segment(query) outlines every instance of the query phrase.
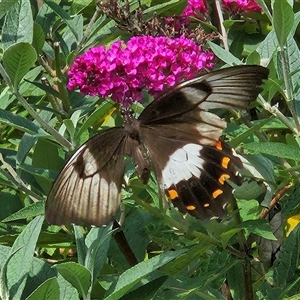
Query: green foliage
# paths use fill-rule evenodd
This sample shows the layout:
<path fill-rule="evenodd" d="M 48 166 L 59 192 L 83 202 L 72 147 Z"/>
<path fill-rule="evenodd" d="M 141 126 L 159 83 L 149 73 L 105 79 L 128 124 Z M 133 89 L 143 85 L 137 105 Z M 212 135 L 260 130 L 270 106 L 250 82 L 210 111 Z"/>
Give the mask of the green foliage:
<path fill-rule="evenodd" d="M 233 299 L 300 299 L 299 271 L 300 225 L 296 226 L 287 237 L 283 227 L 291 224 L 291 220 L 299 220 L 300 208 L 299 200 L 300 96 L 299 80 L 300 60 L 299 42 L 300 2 L 290 0 L 257 0 L 264 12 L 232 17 L 225 15 L 224 25 L 215 19 L 217 11 L 211 12 L 211 24 L 202 26 L 210 33 L 223 25 L 222 43 L 218 40 L 208 41 L 206 46 L 213 50 L 221 65 L 260 64 L 270 68 L 270 76 L 261 95 L 256 102 L 251 104 L 252 118 L 235 114 L 225 115 L 226 120 L 231 122 L 226 131 L 230 144 L 242 154 L 244 184 L 234 190 L 237 201 L 228 217 L 220 222 L 215 220 L 205 221 L 196 220 L 189 216 L 184 217 L 172 207 L 166 208 L 159 197 L 155 180 L 151 179 L 146 187 L 137 180 L 132 164 L 128 162 L 121 212 L 122 228 L 109 226 L 100 228 L 53 226 L 46 223 L 43 218 L 45 199 L 57 174 L 72 151 L 100 130 L 121 124 L 118 106 L 109 100 L 86 96 L 66 88 L 68 67 L 79 54 L 96 45 L 108 45 L 116 40 L 127 40 L 132 34 L 117 27 L 115 22 L 100 12 L 93 1 L 49 1 L 39 2 L 23 0 L 4 1 L 0 5 L 2 49 L 0 99 L 0 299 L 6 299 L 181 299 L 225 299 L 224 290 L 230 291 Z M 179 15 L 187 1 L 160 1 L 142 0 L 144 20 L 150 20 L 155 12 L 161 16 Z M 138 2 L 131 0 L 129 5 L 132 11 L 138 8 Z M 145 102 L 134 105 L 136 112 L 140 113 Z M 264 208 L 272 207 L 266 219 Z"/>

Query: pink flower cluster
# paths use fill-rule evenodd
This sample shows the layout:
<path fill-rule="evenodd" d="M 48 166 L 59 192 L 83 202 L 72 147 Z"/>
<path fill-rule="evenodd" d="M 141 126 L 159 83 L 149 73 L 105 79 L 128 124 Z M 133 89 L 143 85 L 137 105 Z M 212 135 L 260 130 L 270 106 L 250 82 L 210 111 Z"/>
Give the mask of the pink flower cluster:
<path fill-rule="evenodd" d="M 205 16 L 208 12 L 208 8 L 206 0 L 188 0 L 188 4 L 185 8 L 182 14 L 183 17 L 194 17 L 201 20 L 205 20 Z"/>
<path fill-rule="evenodd" d="M 262 11 L 261 7 L 257 4 L 255 0 L 222 0 L 223 2 L 222 8 L 227 11 L 230 15 L 234 15 L 239 14 L 244 12 L 245 13 L 258 12 Z"/>
<path fill-rule="evenodd" d="M 122 41 L 115 42 L 107 49 L 103 46 L 92 48 L 82 55 L 76 58 L 68 73 L 69 77 L 68 88 L 72 90 L 78 87 L 83 94 L 87 94 L 92 96 L 109 97 L 113 100 L 124 105 L 128 105 L 135 101 L 141 100 L 142 96 L 142 90 L 147 90 L 151 95 L 156 96 L 162 91 L 168 87 L 173 86 L 183 80 L 192 78 L 206 69 L 211 69 L 213 66 L 213 61 L 214 57 L 213 53 L 203 51 L 201 46 L 195 44 L 193 40 L 182 37 L 174 39 L 170 39 L 165 37 L 137 36 L 130 39 L 126 44 Z"/>
<path fill-rule="evenodd" d="M 230 15 L 235 15 L 240 13 L 244 13 L 259 12 L 262 10 L 260 6 L 254 1 L 256 0 L 222 0 L 222 5 L 223 9 L 227 11 Z M 188 0 L 188 4 L 184 10 L 181 16 L 184 17 L 193 17 L 197 18 L 201 20 L 205 20 L 205 15 L 209 14 L 208 13 L 208 8 L 207 1 L 205 0 Z"/>

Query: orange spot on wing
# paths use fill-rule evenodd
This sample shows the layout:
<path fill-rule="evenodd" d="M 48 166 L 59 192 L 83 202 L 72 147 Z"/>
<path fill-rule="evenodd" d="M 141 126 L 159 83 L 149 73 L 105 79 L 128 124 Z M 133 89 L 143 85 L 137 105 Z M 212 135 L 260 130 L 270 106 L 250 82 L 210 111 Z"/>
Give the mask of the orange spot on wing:
<path fill-rule="evenodd" d="M 171 200 L 173 200 L 179 197 L 177 191 L 173 189 L 169 190 L 168 189 L 168 194 Z"/>
<path fill-rule="evenodd" d="M 228 167 L 229 161 L 230 163 L 230 158 L 225 156 L 225 158 L 224 156 L 221 162 L 221 163 L 223 167 L 223 168 L 227 169 Z"/>
<path fill-rule="evenodd" d="M 230 178 L 230 175 L 228 174 L 222 174 L 219 178 L 219 180 L 218 178 L 219 183 L 223 185 L 225 183 L 225 179 L 226 180 Z"/>
<path fill-rule="evenodd" d="M 216 198 L 224 192 L 220 189 L 218 189 L 216 190 L 212 193 L 212 197 L 215 199 Z"/>
<path fill-rule="evenodd" d="M 187 210 L 192 211 L 196 209 L 197 208 L 193 205 L 190 205 L 186 206 L 186 208 Z"/>
<path fill-rule="evenodd" d="M 205 203 L 203 206 L 206 208 L 210 206 L 210 204 L 209 203 Z"/>
<path fill-rule="evenodd" d="M 218 140 L 215 145 L 216 149 L 221 150 L 219 151 L 223 150 L 221 141 L 219 140 Z"/>

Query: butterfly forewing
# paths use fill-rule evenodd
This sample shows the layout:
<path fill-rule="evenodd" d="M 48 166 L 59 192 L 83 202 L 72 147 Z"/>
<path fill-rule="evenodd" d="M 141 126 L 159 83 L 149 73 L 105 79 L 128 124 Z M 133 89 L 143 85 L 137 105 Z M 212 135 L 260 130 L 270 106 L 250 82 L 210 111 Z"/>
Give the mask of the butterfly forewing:
<path fill-rule="evenodd" d="M 260 66 L 236 66 L 206 74 L 201 78 L 208 84 L 209 84 L 213 92 L 209 96 L 206 101 L 203 102 L 198 106 L 202 109 L 208 110 L 218 108 L 226 108 L 245 109 L 251 101 L 254 101 L 262 90 L 260 86 L 263 79 L 267 79 L 269 71 L 265 68 Z"/>
<path fill-rule="evenodd" d="M 76 151 L 66 164 L 55 181 L 48 197 L 46 204 L 46 218 L 49 223 L 60 225 L 73 223 L 82 225 L 87 224 L 98 226 L 110 223 L 114 218 L 119 208 L 120 202 L 120 193 L 123 180 L 124 170 L 124 157 L 127 139 L 127 136 L 123 128 L 113 128 L 95 136 L 89 140 Z"/>

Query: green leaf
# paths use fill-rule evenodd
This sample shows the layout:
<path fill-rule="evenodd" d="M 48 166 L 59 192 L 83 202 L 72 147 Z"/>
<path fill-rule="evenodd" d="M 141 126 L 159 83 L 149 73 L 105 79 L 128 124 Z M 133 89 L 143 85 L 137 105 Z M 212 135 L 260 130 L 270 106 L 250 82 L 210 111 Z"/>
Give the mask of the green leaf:
<path fill-rule="evenodd" d="M 7 222 L 30 218 L 35 217 L 39 215 L 43 215 L 45 210 L 45 201 L 40 201 L 35 203 L 34 203 L 27 206 L 14 213 L 11 214 L 7 217 L 0 222 Z"/>
<path fill-rule="evenodd" d="M 275 0 L 274 4 L 273 5 L 273 23 L 274 29 L 276 33 L 277 39 L 281 48 L 285 45 L 287 38 L 291 31 L 293 26 L 294 20 L 294 13 L 292 8 L 288 3 L 286 0 Z"/>
<path fill-rule="evenodd" d="M 230 142 L 230 146 L 234 148 L 236 147 L 244 141 L 246 140 L 246 138 L 253 134 L 258 130 L 262 128 L 265 124 L 267 124 L 273 120 L 273 117 L 272 117 L 261 120 L 260 120 L 257 122 L 254 123 L 256 124 L 241 134 L 238 135 L 233 138 Z"/>
<path fill-rule="evenodd" d="M 261 211 L 261 209 L 257 200 L 239 200 L 238 203 L 239 208 L 239 212 L 241 216 L 243 221 L 250 220 L 255 220 L 259 218 Z"/>
<path fill-rule="evenodd" d="M 229 65 L 241 65 L 242 63 L 242 61 L 240 60 L 228 51 L 225 50 L 225 49 L 210 41 L 207 41 L 211 49 L 217 57 Z"/>
<path fill-rule="evenodd" d="M 56 266 L 57 269 L 60 274 L 69 282 L 70 282 L 73 287 L 75 287 L 80 294 L 85 300 L 86 298 L 89 290 L 91 286 L 91 273 L 84 267 L 76 263 L 72 262 L 66 262 L 68 263 L 63 263 Z"/>
<path fill-rule="evenodd" d="M 182 1 L 174 0 L 170 0 L 166 1 L 158 1 L 156 5 L 153 5 L 154 3 L 147 9 L 145 9 L 144 13 L 146 14 L 150 14 L 152 18 L 153 13 L 155 13 L 160 14 L 164 12 L 168 12 L 171 8 L 171 10 L 175 8 L 178 4 L 179 6 L 179 12 L 181 12 L 183 8 L 183 3 L 180 2 Z M 137 9 L 138 8 L 138 4 L 136 2 L 132 1 L 135 5 L 134 7 L 133 5 L 133 9 Z M 149 4 L 148 6 L 150 6 Z"/>
<path fill-rule="evenodd" d="M 246 21 L 242 20 L 235 20 L 231 19 L 229 20 L 224 20 L 223 24 L 226 30 L 229 30 L 234 24 L 239 23 L 243 23 Z"/>
<path fill-rule="evenodd" d="M 57 270 L 44 260 L 42 260 L 39 258 L 33 258 L 33 266 L 30 273 L 30 277 L 27 280 L 27 286 L 26 293 L 22 296 L 31 296 L 27 293 L 31 293 L 35 295 L 34 291 L 40 288 L 44 289 L 44 287 L 41 287 L 47 280 L 55 278 L 55 279 L 59 286 L 59 291 L 60 297 L 55 297 L 55 293 L 57 295 L 56 284 L 51 284 L 51 286 L 47 288 L 46 292 L 47 292 L 49 296 L 47 299 L 50 300 L 79 300 L 79 295 L 76 289 L 57 272 Z M 49 237 L 45 240 L 49 241 Z M 40 295 L 39 291 L 37 295 Z M 44 299 L 41 296 L 40 299 Z M 43 236 L 40 237 L 43 239 Z M 53 296 L 50 295 L 53 293 Z"/>
<path fill-rule="evenodd" d="M 75 132 L 75 128 L 76 128 L 82 112 L 78 109 L 71 115 L 70 119 L 65 119 L 64 121 L 64 125 L 66 128 L 69 134 L 70 134 L 71 140 L 73 140 Z"/>
<path fill-rule="evenodd" d="M 15 114 L 5 110 L 1 109 L 0 110 L 0 122 L 6 124 L 11 127 L 30 134 L 31 135 L 46 136 L 49 135 L 36 125 L 27 119 Z"/>
<path fill-rule="evenodd" d="M 268 65 L 269 63 L 272 59 L 277 50 L 278 44 L 276 41 L 276 35 L 275 30 L 273 30 L 269 32 L 269 33 L 257 48 L 256 50 L 259 54 L 264 65 Z"/>
<path fill-rule="evenodd" d="M 115 108 L 115 106 L 113 102 L 109 101 L 104 101 L 102 102 L 101 102 L 94 112 L 90 115 L 78 131 L 77 136 L 80 137 L 89 127 L 97 122 L 101 124 L 105 119 L 108 116 L 112 113 Z"/>
<path fill-rule="evenodd" d="M 228 282 L 228 286 L 230 290 L 232 298 L 233 299 L 244 299 L 245 293 L 245 285 L 244 280 L 240 280 L 245 277 L 244 276 L 243 271 L 243 265 L 241 261 L 240 262 L 236 264 L 231 268 L 228 270 L 226 278 L 227 278 Z"/>
<path fill-rule="evenodd" d="M 107 254 L 110 244 L 112 233 L 113 233 L 112 226 L 106 226 L 104 227 L 96 228 L 92 228 L 87 235 L 85 241 L 86 248 L 87 250 L 85 258 L 85 267 L 91 272 L 92 276 L 92 284 L 97 280 L 98 275 L 101 270 L 107 259 Z"/>
<path fill-rule="evenodd" d="M 85 261 L 87 249 L 84 240 L 84 236 L 83 232 L 82 227 L 77 225 L 73 225 L 74 232 L 75 236 L 76 246 L 78 259 L 78 263 L 83 266 L 85 266 Z"/>
<path fill-rule="evenodd" d="M 19 196 L 17 194 L 15 190 L 7 188 L 5 188 L 1 190 L 0 197 L 1 208 L 0 213 L 0 220 L 1 220 L 9 216 L 23 207 L 22 203 Z"/>
<path fill-rule="evenodd" d="M 287 39 L 286 48 L 284 48 L 285 54 L 287 58 L 288 56 L 288 63 L 287 67 L 291 75 L 292 86 L 293 94 L 294 92 L 295 105 L 295 107 L 297 103 L 297 115 L 299 118 L 300 114 L 299 104 L 300 96 L 299 82 L 300 62 L 300 52 L 298 43 L 293 36 L 289 35 Z M 285 98 L 287 96 L 284 94 Z M 285 89 L 284 93 L 286 93 Z"/>
<path fill-rule="evenodd" d="M 29 43 L 22 42 L 11 46 L 4 52 L 3 57 L 3 63 L 6 70 L 15 88 L 17 87 L 21 80 L 24 76 L 30 69 L 36 61 L 37 57 L 36 53 L 34 49 Z"/>
<path fill-rule="evenodd" d="M 121 298 L 121 300 L 140 300 L 138 299 L 149 300 L 154 299 L 155 296 L 160 287 L 164 284 L 168 277 L 169 276 L 162 276 L 160 277 L 155 279 L 143 285 L 135 290 L 131 292 L 130 292 Z"/>
<path fill-rule="evenodd" d="M 32 167 L 38 169 L 45 170 L 44 174 L 44 176 L 40 176 L 40 174 L 36 174 L 35 178 L 38 183 L 42 188 L 46 194 L 49 192 L 51 185 L 49 181 L 49 170 L 58 170 L 62 167 L 63 161 L 60 157 L 58 151 L 58 145 L 53 143 L 48 140 L 44 139 L 39 139 L 36 144 L 34 152 L 32 158 Z M 30 168 L 27 169 L 30 171 Z"/>
<path fill-rule="evenodd" d="M 0 19 L 2 19 L 2 18 L 10 9 L 15 3 L 17 3 L 18 0 L 3 0 L 1 1 L 0 10 Z"/>
<path fill-rule="evenodd" d="M 258 219 L 260 220 L 250 220 L 242 222 L 239 227 L 245 229 L 246 233 L 248 236 L 252 233 L 262 237 L 266 239 L 273 240 L 277 240 L 273 233 L 272 232 L 270 225 L 266 220 Z"/>
<path fill-rule="evenodd" d="M 300 225 L 298 225 L 290 234 L 285 241 L 280 252 L 278 257 L 273 266 L 274 278 L 274 282 L 275 286 L 281 287 L 282 294 L 278 295 L 278 299 L 283 299 L 284 294 L 284 289 L 288 289 L 291 296 L 293 290 L 296 291 L 299 289 L 300 272 L 299 269 L 299 260 L 300 238 Z"/>
<path fill-rule="evenodd" d="M 33 13 L 31 9 L 31 5 L 30 1 L 24 0 L 18 0 L 9 10 L 4 22 L 2 34 L 2 39 L 3 49 L 6 51 L 9 47 L 18 43 L 24 42 L 30 44 L 32 43 L 33 37 Z M 2 7 L 2 0 L 0 5 Z"/>
<path fill-rule="evenodd" d="M 199 243 L 192 247 L 185 253 L 180 256 L 180 259 L 179 259 L 175 261 L 171 263 L 173 264 L 168 264 L 162 267 L 161 269 L 164 273 L 169 274 L 178 274 L 183 270 L 194 260 L 198 258 L 206 252 L 212 246 L 208 243 Z"/>
<path fill-rule="evenodd" d="M 293 160 L 298 161 L 300 160 L 300 153 L 299 148 L 288 145 L 282 143 L 274 142 L 263 142 L 265 143 L 259 142 L 260 143 L 252 142 L 254 143 L 245 144 L 244 143 L 243 148 L 247 150 L 255 153 L 259 153 L 271 155 L 276 157 L 289 159 Z"/>
<path fill-rule="evenodd" d="M 255 199 L 259 196 L 265 192 L 265 187 L 262 185 L 255 181 L 251 181 L 251 182 L 246 181 L 244 182 L 243 182 L 242 186 L 237 187 L 234 192 L 235 197 L 248 200 Z"/>
<path fill-rule="evenodd" d="M 260 63 L 260 56 L 257 51 L 252 51 L 248 56 L 246 60 L 247 64 L 250 65 L 259 65 Z"/>
<path fill-rule="evenodd" d="M 43 217 L 37 217 L 29 223 L 17 238 L 14 243 L 11 249 L 11 253 L 20 248 L 21 248 L 12 258 L 8 266 L 7 272 L 8 286 L 10 290 L 10 299 L 17 300 L 22 298 L 22 293 L 26 283 L 26 279 L 30 270 L 32 266 L 32 262 L 37 241 L 44 219 Z"/>
<path fill-rule="evenodd" d="M 79 38 L 79 37 L 77 29 L 76 24 L 72 19 L 70 15 L 65 12 L 59 5 L 52 1 L 47 0 L 47 1 L 44 2 L 53 10 L 55 14 L 61 18 L 69 27 L 71 31 L 75 37 L 78 42 Z"/>
<path fill-rule="evenodd" d="M 245 175 L 248 177 L 255 177 L 256 181 L 261 180 L 263 181 L 262 185 L 265 190 L 265 196 L 262 205 L 268 207 L 276 187 L 276 183 L 274 175 L 274 165 L 272 161 L 266 157 L 261 155 L 244 155 L 240 157 L 245 168 L 241 170 L 241 175 Z M 251 195 L 247 194 L 248 190 L 244 195 L 243 190 L 243 186 L 236 188 L 235 195 L 239 198 L 245 199 L 249 199 Z M 251 198 L 254 198 L 255 196 L 253 193 Z M 258 189 L 255 191 L 258 192 Z"/>
<path fill-rule="evenodd" d="M 28 300 L 45 300 L 56 299 L 60 299 L 60 294 L 59 285 L 56 278 L 50 278 L 45 281 L 32 293 L 25 299 Z"/>
<path fill-rule="evenodd" d="M 107 296 L 104 300 L 109 300 L 118 299 L 128 292 L 130 289 L 144 277 L 154 271 L 161 267 L 182 254 L 186 252 L 185 248 L 180 250 L 178 250 L 171 252 L 166 252 L 142 262 L 135 266 L 127 270 L 119 276 L 118 280 L 110 287 L 106 294 Z"/>
<path fill-rule="evenodd" d="M 6 259 L 5 263 L 1 266 L 0 277 L 0 298 L 4 300 L 9 299 L 10 299 L 10 294 L 8 285 L 7 280 L 7 268 L 8 264 L 13 257 L 21 248 L 22 247 L 18 248 L 9 255 Z"/>
<path fill-rule="evenodd" d="M 21 164 L 25 159 L 28 153 L 32 148 L 35 144 L 37 140 L 37 137 L 25 133 L 21 139 L 19 145 L 16 160 L 17 164 Z"/>
<path fill-rule="evenodd" d="M 35 23 L 34 22 L 33 33 L 33 40 L 32 44 L 36 52 L 39 54 L 42 52 L 42 48 L 45 42 L 45 36 L 42 28 L 39 24 Z"/>

